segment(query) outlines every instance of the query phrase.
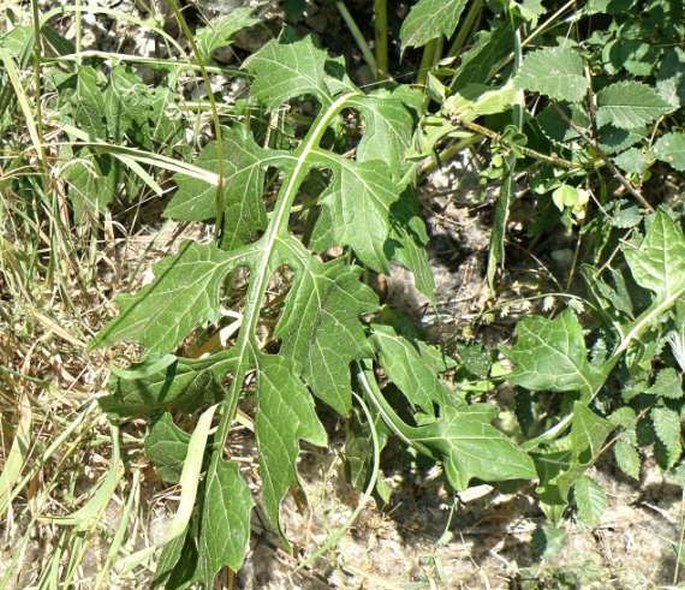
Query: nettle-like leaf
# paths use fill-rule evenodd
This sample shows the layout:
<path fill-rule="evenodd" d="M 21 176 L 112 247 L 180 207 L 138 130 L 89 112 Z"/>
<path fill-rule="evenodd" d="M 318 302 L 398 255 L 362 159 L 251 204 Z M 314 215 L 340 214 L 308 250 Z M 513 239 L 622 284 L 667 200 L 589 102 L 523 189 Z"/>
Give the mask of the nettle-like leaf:
<path fill-rule="evenodd" d="M 448 38 L 452 36 L 468 0 L 421 0 L 413 6 L 403 23 L 400 32 L 400 37 L 403 48 L 410 47 L 420 47 L 432 40 L 443 36 Z"/>
<path fill-rule="evenodd" d="M 514 362 L 514 372 L 507 377 L 513 383 L 534 391 L 579 391 L 585 396 L 590 397 L 601 380 L 601 373 L 589 363 L 582 328 L 572 310 L 568 309 L 552 320 L 541 317 L 524 318 L 516 325 L 517 343 L 505 354 Z"/>
<path fill-rule="evenodd" d="M 670 468 L 674 466 L 679 459 L 682 453 L 682 446 L 681 423 L 679 412 L 663 407 L 657 407 L 652 409 L 651 414 L 651 418 L 658 441 L 662 444 L 666 452 L 666 468 Z"/>
<path fill-rule="evenodd" d="M 623 439 L 619 439 L 615 444 L 614 449 L 614 457 L 619 468 L 626 474 L 634 479 L 639 480 L 640 476 L 640 470 L 642 462 L 634 444 Z"/>
<path fill-rule="evenodd" d="M 673 368 L 669 367 L 661 370 L 657 375 L 653 385 L 646 390 L 644 393 L 670 399 L 679 399 L 683 397 L 682 380 L 681 374 Z"/>
<path fill-rule="evenodd" d="M 644 152 L 637 148 L 630 148 L 617 156 L 614 160 L 615 164 L 625 171 L 632 174 L 643 174 L 647 169 L 651 163 Z"/>
<path fill-rule="evenodd" d="M 222 132 L 222 150 L 213 142 L 204 147 L 197 159 L 196 165 L 223 176 L 221 198 L 223 209 L 220 213 L 224 216 L 222 247 L 229 250 L 247 242 L 266 227 L 267 220 L 263 197 L 265 175 L 268 167 L 275 167 L 286 171 L 293 158 L 285 152 L 263 148 L 256 143 L 248 129 L 239 126 Z M 164 215 L 174 219 L 192 221 L 206 221 L 217 217 L 217 188 L 197 178 L 178 174 L 174 177 L 179 189 L 164 211 Z M 219 158 L 221 153 L 224 159 L 222 164 Z"/>
<path fill-rule="evenodd" d="M 598 456 L 602 446 L 611 432 L 615 429 L 615 425 L 597 414 L 582 402 L 575 402 L 573 409 L 570 438 L 571 448 L 579 464 L 586 465 L 590 463 Z"/>
<path fill-rule="evenodd" d="M 179 409 L 190 411 L 222 399 L 219 423 L 211 445 L 205 449 L 208 466 L 188 534 L 171 542 L 160 559 L 159 579 L 175 586 L 199 582 L 208 586 L 219 567 L 239 568 L 246 550 L 252 502 L 246 483 L 235 465 L 221 455 L 247 382 L 256 398 L 255 430 L 265 511 L 272 525 L 280 531 L 279 508 L 285 493 L 298 483 L 296 464 L 301 439 L 316 445 L 326 445 L 326 433 L 315 412 L 314 395 L 345 416 L 351 409 L 351 364 L 373 355 L 374 350 L 362 317 L 378 309 L 377 297 L 360 279 L 363 270 L 346 257 L 324 263 L 317 253 L 331 245 L 349 247 L 365 266 L 382 272 L 394 261 L 410 267 L 421 289 L 431 292 L 432 278 L 423 247 L 427 238 L 414 193 L 407 185 L 414 167 L 403 159 L 415 128 L 411 92 L 363 94 L 344 76 L 344 66 L 306 39 L 287 45 L 274 40 L 247 60 L 244 67 L 252 74 L 252 98 L 271 112 L 282 109 L 287 101 L 314 97 L 321 109 L 306 135 L 290 154 L 259 146 L 248 131 L 238 128 L 223 130 L 221 148 L 212 143 L 201 152 L 197 165 L 208 170 L 208 182 L 177 175 L 179 189 L 166 210 L 167 216 L 189 220 L 224 218 L 221 248 L 185 242 L 177 254 L 154 265 L 154 280 L 135 295 L 120 298 L 120 314 L 101 331 L 93 344 L 104 345 L 126 339 L 143 344 L 148 355 L 142 363 L 115 373 L 112 393 L 101 401 L 112 413 L 125 417 Z M 192 331 L 218 322 L 229 284 L 228 275 L 244 268 L 248 290 L 241 305 L 240 328 L 228 347 L 195 360 L 170 355 Z M 312 171 L 328 171 L 322 176 L 329 185 L 311 206 L 316 218 L 311 240 L 304 242 L 290 232 L 290 216 L 301 185 Z M 163 466 L 166 478 L 175 477 L 177 453 L 184 438 L 167 418 L 151 431 L 150 454 Z M 362 124 L 355 159 L 322 147 L 323 134 L 335 133 L 340 114 L 347 109 L 358 112 Z M 265 323 L 267 340 L 257 336 L 276 274 L 284 288 L 279 320 Z M 265 170 L 276 167 L 282 180 L 271 212 L 265 206 Z M 501 445 L 514 444 L 492 426 L 472 427 Z M 480 470 L 467 466 L 461 481 L 480 476 Z M 509 474 L 531 476 L 530 471 L 509 469 Z M 218 174 L 224 178 L 221 194 L 216 191 Z M 265 344 L 278 348 L 278 354 L 267 354 Z"/>
<path fill-rule="evenodd" d="M 593 479 L 585 475 L 578 478 L 575 484 L 573 493 L 576 504 L 578 518 L 586 526 L 593 527 L 598 524 L 600 518 L 608 506 L 608 500 L 605 490 Z"/>
<path fill-rule="evenodd" d="M 392 92 L 383 90 L 367 95 L 361 100 L 350 100 L 350 107 L 358 109 L 362 117 L 364 128 L 364 133 L 357 147 L 357 161 L 382 161 L 387 162 L 394 176 L 401 172 L 406 153 L 411 146 L 413 135 L 413 116 L 411 111 L 407 108 L 408 102 L 414 98 L 405 91 L 399 89 Z"/>
<path fill-rule="evenodd" d="M 636 129 L 648 124 L 671 111 L 672 107 L 651 87 L 641 82 L 626 81 L 612 84 L 602 89 L 597 96 L 598 107 L 597 112 L 597 125 L 602 126 L 610 124 L 620 129 Z"/>
<path fill-rule="evenodd" d="M 540 93 L 554 99 L 572 102 L 578 102 L 582 100 L 588 90 L 588 81 L 584 75 L 582 58 L 577 51 L 569 47 L 554 47 L 541 49 L 531 53 L 526 56 L 516 77 L 516 84 L 518 88 Z"/>

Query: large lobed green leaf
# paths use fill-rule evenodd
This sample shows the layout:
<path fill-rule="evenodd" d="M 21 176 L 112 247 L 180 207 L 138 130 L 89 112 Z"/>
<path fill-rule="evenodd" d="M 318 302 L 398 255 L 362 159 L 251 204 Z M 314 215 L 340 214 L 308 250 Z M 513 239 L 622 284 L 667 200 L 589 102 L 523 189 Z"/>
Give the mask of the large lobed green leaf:
<path fill-rule="evenodd" d="M 337 63 L 329 58 L 325 50 L 317 48 L 309 37 L 286 45 L 274 39 L 245 61 L 244 66 L 254 77 L 251 87 L 251 94 L 258 101 L 273 109 L 279 107 L 290 99 L 307 95 L 316 97 L 323 104 L 330 103 L 332 94 L 341 88 L 341 75 L 330 75 L 334 68 L 329 65 Z"/>
<path fill-rule="evenodd" d="M 205 490 L 198 547 L 199 559 L 195 579 L 203 582 L 205 588 L 211 588 L 215 577 L 219 570 L 225 566 L 236 572 L 241 568 L 247 551 L 251 530 L 251 521 L 250 516 L 254 503 L 250 489 L 240 473 L 237 463 L 224 460 L 217 451 L 205 476 Z"/>
<path fill-rule="evenodd" d="M 486 404 L 477 404 L 461 409 L 456 409 L 448 405 L 443 406 L 441 417 L 433 423 L 413 429 L 412 440 L 424 444 L 438 454 L 443 460 L 447 478 L 456 490 L 465 490 L 473 477 L 487 481 L 503 481 L 519 479 L 534 479 L 537 475 L 534 463 L 530 456 L 503 433 L 490 424 L 497 414 L 497 408 Z"/>
<path fill-rule="evenodd" d="M 446 385 L 441 382 L 419 344 L 411 341 L 399 335 L 391 326 L 373 325 L 373 342 L 379 354 L 381 363 L 389 379 L 402 390 L 412 406 L 418 406 L 425 414 L 434 414 L 434 404 L 442 405 L 456 402 L 456 396 Z"/>
<path fill-rule="evenodd" d="M 155 281 L 144 287 L 134 296 L 121 296 L 118 300 L 120 307 L 120 314 L 102 329 L 93 341 L 92 346 L 102 346 L 121 340 L 134 340 L 145 346 L 150 353 L 163 353 L 173 351 L 188 333 L 198 326 L 217 319 L 219 312 L 219 288 L 223 279 L 229 271 L 237 267 L 238 263 L 246 258 L 246 252 L 228 254 L 211 245 L 201 245 L 185 241 L 177 255 L 163 260 L 154 266 Z"/>
<path fill-rule="evenodd" d="M 267 216 L 263 198 L 265 174 L 269 167 L 277 167 L 282 170 L 287 170 L 292 157 L 285 152 L 263 148 L 255 142 L 250 131 L 244 127 L 235 127 L 222 132 L 222 147 L 220 151 L 214 141 L 203 148 L 195 164 L 212 172 L 222 174 L 223 187 L 222 192 L 224 222 L 222 241 L 222 247 L 228 250 L 249 242 L 257 233 L 266 227 Z M 174 177 L 178 185 L 178 190 L 164 211 L 164 215 L 174 219 L 192 221 L 205 221 L 217 217 L 217 188 L 199 179 L 178 174 Z"/>
<path fill-rule="evenodd" d="M 350 362 L 370 355 L 371 348 L 359 316 L 376 310 L 378 303 L 374 292 L 358 279 L 362 269 L 344 264 L 340 259 L 323 264 L 303 251 L 302 255 L 305 262 L 299 270 L 275 331 L 275 336 L 282 339 L 281 354 L 293 360 L 304 380 L 311 386 L 314 393 L 342 415 L 347 415 L 351 407 Z M 298 252 L 301 247 L 291 246 Z"/>
<path fill-rule="evenodd" d="M 534 391 L 580 391 L 583 395 L 588 397 L 592 395 L 596 386 L 601 382 L 601 373 L 589 363 L 582 328 L 572 310 L 568 309 L 552 320 L 537 316 L 522 319 L 517 325 L 517 343 L 505 353 L 514 362 L 514 371 L 508 378 L 513 383 Z"/>
<path fill-rule="evenodd" d="M 660 209 L 655 215 L 644 239 L 637 249 L 625 248 L 624 254 L 636 282 L 641 286 L 654 292 L 659 300 L 675 300 L 685 289 L 685 238 L 681 229 L 665 211 Z"/>
<path fill-rule="evenodd" d="M 316 445 L 326 445 L 326 433 L 316 414 L 313 394 L 343 414 L 351 407 L 350 363 L 374 354 L 360 316 L 377 310 L 377 296 L 359 280 L 362 271 L 344 259 L 324 263 L 289 233 L 288 217 L 302 182 L 313 169 L 330 170 L 331 181 L 318 203 L 321 212 L 314 228 L 312 242 L 322 249 L 332 245 L 349 246 L 367 267 L 385 271 L 393 259 L 412 268 L 422 289 L 429 291 L 432 283 L 423 247 L 427 238 L 412 191 L 407 190 L 405 152 L 414 131 L 414 118 L 404 94 L 363 96 L 345 77 L 339 61 L 330 59 L 308 39 L 289 44 L 273 41 L 247 60 L 246 68 L 253 76 L 252 97 L 273 112 L 295 97 L 314 96 L 322 108 L 306 138 L 291 156 L 260 147 L 246 131 L 226 130 L 223 148 L 227 161 L 219 162 L 215 145 L 204 149 L 198 165 L 224 176 L 224 193 L 217 203 L 215 188 L 178 175 L 179 190 L 165 213 L 194 221 L 215 217 L 222 200 L 225 214 L 223 247 L 184 244 L 178 254 L 154 266 L 155 280 L 134 296 L 121 299 L 121 315 L 104 328 L 94 343 L 107 344 L 124 339 L 138 341 L 148 349 L 148 360 L 115 378 L 119 391 L 110 396 L 111 410 L 126 416 L 207 403 L 222 393 L 225 397 L 217 438 L 230 431 L 232 412 L 240 401 L 246 378 L 253 373 L 257 403 L 255 425 L 265 511 L 272 524 L 280 529 L 279 508 L 284 495 L 297 481 L 296 463 L 301 439 Z M 218 443 L 211 453 L 194 519 L 185 538 L 175 538 L 162 555 L 160 580 L 168 577 L 172 586 L 198 582 L 209 585 L 219 567 L 239 568 L 246 550 L 252 502 L 246 484 L 235 465 L 223 459 Z M 250 270 L 241 326 L 233 347 L 202 360 L 178 359 L 170 355 L 160 360 L 153 354 L 173 351 L 190 331 L 218 318 L 224 278 L 240 266 Z M 276 271 L 285 267 L 293 282 L 273 336 L 281 342 L 278 355 L 266 354 L 257 333 L 266 294 Z M 334 125 L 344 106 L 359 111 L 364 127 L 354 160 L 329 151 L 319 145 L 327 128 Z M 184 439 L 167 418 L 150 439 L 150 449 L 171 479 L 177 472 L 178 450 Z M 276 165 L 285 175 L 273 211 L 267 213 L 262 202 L 265 169 Z M 465 463 L 465 476 L 479 477 L 480 469 Z M 479 429 L 495 439 L 498 431 L 487 424 Z M 525 471 L 519 456 L 509 474 Z M 221 388 L 228 373 L 233 379 L 227 391 Z"/>
<path fill-rule="evenodd" d="M 181 410 L 192 411 L 203 405 L 215 402 L 221 393 L 220 381 L 236 364 L 231 350 L 220 352 L 203 359 L 189 359 L 166 355 L 160 358 L 151 357 L 124 370 L 113 369 L 109 384 L 110 394 L 99 399 L 99 403 L 103 410 L 119 417 L 136 417 L 153 415 L 163 410 Z"/>
<path fill-rule="evenodd" d="M 327 435 L 315 412 L 312 397 L 306 387 L 294 374 L 293 367 L 285 358 L 268 355 L 259 355 L 258 394 L 259 404 L 255 424 L 255 428 L 259 450 L 259 462 L 265 511 L 272 524 L 282 531 L 280 524 L 279 511 L 281 501 L 288 489 L 297 483 L 296 460 L 299 453 L 298 441 L 302 439 L 319 446 L 325 446 L 327 442 Z"/>
<path fill-rule="evenodd" d="M 420 0 L 411 10 L 404 20 L 400 32 L 400 37 L 403 48 L 410 47 L 420 47 L 432 40 L 444 36 L 449 38 L 454 32 L 462 12 L 468 0 Z"/>
<path fill-rule="evenodd" d="M 333 172 L 333 178 L 328 188 L 321 197 L 320 202 L 324 209 L 314 229 L 312 241 L 316 249 L 323 250 L 335 244 L 350 246 L 365 265 L 379 272 L 389 272 L 390 253 L 386 250 L 391 230 L 392 219 L 391 208 L 400 198 L 400 190 L 395 181 L 388 165 L 382 161 L 369 161 L 358 163 L 327 152 L 320 151 L 317 155 L 317 163 L 322 168 L 330 168 Z"/>

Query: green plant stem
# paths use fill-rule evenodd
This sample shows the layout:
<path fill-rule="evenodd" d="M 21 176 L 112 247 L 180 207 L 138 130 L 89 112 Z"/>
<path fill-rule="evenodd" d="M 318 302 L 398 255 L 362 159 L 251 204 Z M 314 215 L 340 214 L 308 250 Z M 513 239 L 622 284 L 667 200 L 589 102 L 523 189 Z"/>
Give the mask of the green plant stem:
<path fill-rule="evenodd" d="M 429 174 L 445 163 L 450 161 L 462 151 L 472 145 L 481 140 L 481 135 L 474 134 L 464 138 L 454 144 L 451 144 L 436 156 L 430 156 L 421 161 L 419 165 L 419 175 L 422 176 Z"/>
<path fill-rule="evenodd" d="M 408 425 L 399 417 L 383 395 L 379 388 L 372 370 L 366 368 L 359 362 L 355 362 L 355 376 L 367 397 L 372 403 L 383 419 L 384 422 L 395 435 L 406 444 L 414 448 L 421 453 L 434 459 L 434 455 L 429 448 L 414 438 L 414 428 Z"/>
<path fill-rule="evenodd" d="M 424 48 L 416 80 L 416 84 L 421 87 L 425 86 L 428 74 L 436 60 L 436 55 L 439 55 L 439 51 L 442 44 L 442 38 L 431 40 Z"/>
<path fill-rule="evenodd" d="M 82 49 L 82 30 L 83 26 L 82 17 L 82 0 L 76 0 L 75 5 L 74 23 L 75 25 L 75 46 L 77 55 L 81 53 Z M 76 62 L 79 67 L 81 64 L 81 59 L 82 58 L 78 57 Z"/>
<path fill-rule="evenodd" d="M 630 194 L 638 201 L 643 208 L 650 212 L 654 212 L 654 208 L 651 205 L 644 197 L 618 169 L 614 164 L 609 156 L 604 153 L 595 139 L 587 134 L 584 129 L 579 126 L 574 122 L 555 104 L 554 109 L 567 124 L 578 133 L 585 143 L 593 148 L 599 157 L 603 164 L 607 166 L 613 175 L 626 190 Z"/>
<path fill-rule="evenodd" d="M 35 102 L 36 113 L 35 124 L 39 142 L 37 146 L 38 154 L 46 181 L 49 181 L 49 171 L 42 142 L 43 134 L 42 106 L 41 102 L 42 98 L 42 88 L 41 73 L 42 57 L 41 34 L 40 16 L 38 4 L 38 0 L 31 0 L 32 17 L 34 37 L 33 41 L 34 45 L 34 52 L 33 69 L 36 101 Z"/>
<path fill-rule="evenodd" d="M 196 61 L 199 67 L 209 100 L 216 143 L 216 152 L 218 161 L 223 162 L 225 157 L 222 138 L 220 121 L 216 101 L 207 70 L 206 70 L 202 56 L 195 41 L 195 37 L 193 33 L 190 29 L 178 5 L 178 0 L 170 0 L 169 4 L 180 27 L 190 46 Z M 221 237 L 225 208 L 223 186 L 224 182 L 222 168 L 221 166 L 218 172 L 218 183 L 216 188 L 215 205 L 215 237 L 218 241 Z"/>
<path fill-rule="evenodd" d="M 560 16 L 569 9 L 574 8 L 577 4 L 577 0 L 569 0 L 547 19 L 541 24 L 527 37 L 521 43 L 522 47 L 525 47 L 546 30 Z"/>
<path fill-rule="evenodd" d="M 308 164 L 310 156 L 320 142 L 326 130 L 333 120 L 356 94 L 348 93 L 339 97 L 329 105 L 327 109 L 321 112 L 300 145 L 295 152 L 296 160 L 292 170 L 285 180 L 279 192 L 268 229 L 255 246 L 264 253 L 257 268 L 251 268 L 251 273 L 255 278 L 251 282 L 246 298 L 246 305 L 243 314 L 243 322 L 234 348 L 237 352 L 237 368 L 230 388 L 225 400 L 217 435 L 215 438 L 218 450 L 224 449 L 237 410 L 239 399 L 247 373 L 251 370 L 259 345 L 253 340 L 258 326 L 260 312 L 273 268 L 275 245 L 287 232 L 290 213 L 300 185 L 309 172 Z M 218 452 L 215 457 L 221 456 Z"/>
<path fill-rule="evenodd" d="M 447 55 L 454 58 L 462 49 L 475 24 L 481 13 L 483 5 L 483 0 L 473 0 L 463 23 L 460 28 L 449 49 Z M 452 82 L 453 87 L 456 75 Z"/>
<path fill-rule="evenodd" d="M 377 73 L 378 79 L 383 79 L 389 76 L 388 44 L 388 23 L 387 0 L 374 0 L 374 26 L 375 34 Z"/>
<path fill-rule="evenodd" d="M 370 69 L 375 79 L 378 80 L 379 67 L 372 51 L 358 26 L 346 6 L 344 2 L 341 0 L 336 2 L 336 6 L 352 35 L 367 65 Z"/>

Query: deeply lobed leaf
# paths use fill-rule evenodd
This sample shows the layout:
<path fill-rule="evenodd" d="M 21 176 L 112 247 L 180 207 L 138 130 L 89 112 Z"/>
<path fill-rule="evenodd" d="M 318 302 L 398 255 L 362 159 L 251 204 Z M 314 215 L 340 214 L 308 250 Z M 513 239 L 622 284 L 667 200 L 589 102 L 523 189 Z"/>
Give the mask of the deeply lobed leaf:
<path fill-rule="evenodd" d="M 157 263 L 154 268 L 155 281 L 142 289 L 134 296 L 123 296 L 118 299 L 120 306 L 120 314 L 102 329 L 93 341 L 92 346 L 102 346 L 121 340 L 134 340 L 145 346 L 150 353 L 164 353 L 174 350 L 188 333 L 196 327 L 217 319 L 219 311 L 219 288 L 224 277 L 242 262 L 248 259 L 248 251 L 239 251 L 228 254 L 211 245 L 201 245 L 185 241 L 177 255 Z"/>
<path fill-rule="evenodd" d="M 581 325 L 573 312 L 568 308 L 552 321 L 542 317 L 525 318 L 517 324 L 517 343 L 505 353 L 514 363 L 514 371 L 508 378 L 513 383 L 534 391 L 580 391 L 585 396 L 591 396 L 602 375 L 589 363 Z"/>

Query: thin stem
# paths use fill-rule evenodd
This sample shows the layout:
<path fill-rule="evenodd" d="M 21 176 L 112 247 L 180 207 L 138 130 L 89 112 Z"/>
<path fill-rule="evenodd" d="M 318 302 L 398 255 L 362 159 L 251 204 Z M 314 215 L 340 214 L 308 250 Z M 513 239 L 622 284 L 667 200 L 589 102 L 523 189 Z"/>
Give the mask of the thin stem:
<path fill-rule="evenodd" d="M 421 161 L 419 165 L 419 175 L 424 176 L 432 172 L 440 166 L 447 162 L 451 161 L 455 157 L 462 151 L 482 139 L 479 135 L 475 134 L 464 138 L 457 143 L 450 145 L 436 156 L 430 156 Z"/>
<path fill-rule="evenodd" d="M 75 26 L 75 44 L 76 54 L 80 54 L 82 50 L 82 30 L 83 26 L 82 17 L 82 0 L 76 0 L 75 5 L 75 12 L 74 16 Z M 80 66 L 82 62 L 79 56 L 76 63 Z"/>
<path fill-rule="evenodd" d="M 474 0 L 471 5 L 465 19 L 451 45 L 448 52 L 449 56 L 453 57 L 457 55 L 463 47 L 477 20 L 480 16 L 483 5 L 483 0 Z"/>
<path fill-rule="evenodd" d="M 366 63 L 370 69 L 376 81 L 378 77 L 379 68 L 373 53 L 362 33 L 343 1 L 336 1 L 336 6 L 352 35 Z"/>
<path fill-rule="evenodd" d="M 439 39 L 434 39 L 428 42 L 424 48 L 416 80 L 416 84 L 419 86 L 425 86 L 428 74 L 428 73 L 434 64 L 439 42 L 441 43 L 441 38 Z"/>
<path fill-rule="evenodd" d="M 220 122 L 217 106 L 208 73 L 205 67 L 203 59 L 195 41 L 195 37 L 188 25 L 179 7 L 177 0 L 171 0 L 170 5 L 177 21 L 190 46 L 195 59 L 199 67 L 209 100 L 216 143 L 216 153 L 218 162 L 224 162 L 223 146 Z M 221 166 L 218 172 L 218 180 L 215 199 L 215 239 L 220 240 L 223 227 L 223 220 L 225 209 L 223 189 L 224 181 L 223 174 Z"/>
<path fill-rule="evenodd" d="M 564 159 L 557 156 L 551 156 L 523 146 L 516 147 L 523 155 L 562 168 L 573 170 L 581 170 L 585 167 L 581 164 Z M 453 122 L 458 125 L 493 141 L 503 142 L 503 137 L 496 132 L 488 128 L 482 126 L 476 123 L 455 118 Z"/>
<path fill-rule="evenodd" d="M 36 102 L 35 100 L 36 116 L 35 124 L 39 139 L 37 147 L 38 151 L 38 156 L 41 162 L 46 182 L 49 178 L 49 172 L 44 150 L 42 143 L 43 134 L 42 99 L 42 84 L 41 75 L 42 53 L 42 42 L 40 19 L 38 0 L 32 0 L 31 3 L 34 38 L 34 55 L 33 68 Z"/>
<path fill-rule="evenodd" d="M 377 74 L 377 78 L 382 80 L 388 76 L 389 72 L 388 47 L 388 25 L 387 0 L 374 0 L 374 20 L 376 52 Z"/>
<path fill-rule="evenodd" d="M 526 46 L 530 43 L 543 32 L 562 14 L 575 6 L 577 0 L 570 0 L 561 7 L 544 22 L 540 25 L 527 37 L 522 42 L 521 46 Z"/>

